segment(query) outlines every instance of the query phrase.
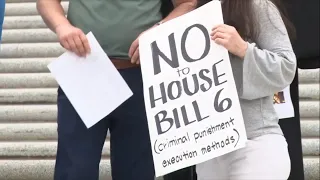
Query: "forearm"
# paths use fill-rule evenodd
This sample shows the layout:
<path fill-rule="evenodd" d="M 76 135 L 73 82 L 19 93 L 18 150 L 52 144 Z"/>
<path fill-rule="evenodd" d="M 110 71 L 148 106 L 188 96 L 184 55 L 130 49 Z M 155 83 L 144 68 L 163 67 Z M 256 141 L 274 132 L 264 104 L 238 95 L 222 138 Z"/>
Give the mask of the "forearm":
<path fill-rule="evenodd" d="M 183 2 L 179 2 L 179 0 L 176 0 L 175 7 L 173 11 L 166 17 L 161 21 L 164 22 L 168 21 L 177 17 L 185 14 L 195 9 L 197 5 L 197 1 L 195 0 L 184 0 Z"/>
<path fill-rule="evenodd" d="M 256 3 L 253 7 L 257 16 L 257 28 L 259 29 L 259 33 L 256 38 L 253 39 L 254 43 L 249 43 L 243 63 L 243 88 L 240 97 L 246 99 L 255 99 L 267 96 L 270 96 L 290 85 L 295 76 L 297 63 L 296 58 L 286 28 L 279 12 L 275 5 L 267 1 L 253 1 Z M 261 3 L 266 2 L 268 3 Z"/>
<path fill-rule="evenodd" d="M 56 27 L 62 24 L 70 24 L 65 15 L 65 13 L 61 4 L 61 0 L 38 0 L 37 3 L 37 9 L 42 18 L 46 24 L 51 30 L 55 32 Z"/>
<path fill-rule="evenodd" d="M 266 50 L 262 50 L 257 47 L 253 44 L 249 44 L 247 52 L 244 59 L 243 66 L 243 84 L 242 93 L 240 94 L 240 98 L 245 99 L 255 99 L 259 98 L 273 95 L 273 93 L 278 92 L 282 90 L 286 87 L 290 85 L 295 75 L 296 69 L 296 61 L 295 54 L 289 50 L 276 53 Z"/>

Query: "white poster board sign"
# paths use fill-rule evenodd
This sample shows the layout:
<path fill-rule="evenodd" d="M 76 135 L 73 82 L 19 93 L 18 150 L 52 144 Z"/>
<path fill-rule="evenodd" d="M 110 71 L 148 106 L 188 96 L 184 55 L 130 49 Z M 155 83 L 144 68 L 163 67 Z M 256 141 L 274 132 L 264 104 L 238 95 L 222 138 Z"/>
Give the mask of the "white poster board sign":
<path fill-rule="evenodd" d="M 197 9 L 147 32 L 141 36 L 139 44 L 141 65 L 143 79 L 145 103 L 156 175 L 158 177 L 183 168 L 200 163 L 244 147 L 247 139 L 242 114 L 227 50 L 213 42 L 209 35 L 213 26 L 223 23 L 221 5 L 219 1 L 213 1 Z"/>
<path fill-rule="evenodd" d="M 290 91 L 290 86 L 288 86 L 282 91 L 275 93 L 273 99 L 274 106 L 280 120 L 281 119 L 282 119 L 294 117 L 294 110 L 291 98 Z"/>

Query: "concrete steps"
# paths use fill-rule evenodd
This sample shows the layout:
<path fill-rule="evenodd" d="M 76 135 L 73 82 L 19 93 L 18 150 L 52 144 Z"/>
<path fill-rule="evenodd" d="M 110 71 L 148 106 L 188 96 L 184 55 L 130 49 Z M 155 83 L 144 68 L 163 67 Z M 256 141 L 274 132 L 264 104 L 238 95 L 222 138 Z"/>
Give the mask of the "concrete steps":
<path fill-rule="evenodd" d="M 43 159 L 39 158 L 41 159 L 29 159 L 21 160 L 17 159 L 9 160 L 0 160 L 0 179 L 3 180 L 52 180 L 53 178 L 54 160 L 50 159 Z M 101 161 L 100 168 L 100 175 L 101 179 L 106 180 L 111 180 L 110 175 L 111 174 L 110 169 L 110 163 L 108 159 L 104 159 Z"/>
<path fill-rule="evenodd" d="M 56 153 L 57 126 L 56 121 L 57 111 L 56 104 L 57 84 L 47 69 L 47 64 L 64 52 L 64 49 L 58 43 L 56 35 L 47 29 L 36 9 L 36 0 L 7 0 L 6 10 L 4 23 L 3 40 L 0 49 L 0 180 L 52 180 L 55 153 Z M 306 180 L 316 180 L 320 179 L 319 170 L 319 112 L 319 92 L 319 69 L 314 70 L 299 70 L 299 77 L 300 83 L 299 87 L 301 123 L 303 140 L 302 138 Z M 109 145 L 108 139 L 106 139 L 101 166 L 100 172 L 102 179 L 110 180 Z M 68 2 L 64 0 L 63 5 L 64 9 L 67 10 Z"/>

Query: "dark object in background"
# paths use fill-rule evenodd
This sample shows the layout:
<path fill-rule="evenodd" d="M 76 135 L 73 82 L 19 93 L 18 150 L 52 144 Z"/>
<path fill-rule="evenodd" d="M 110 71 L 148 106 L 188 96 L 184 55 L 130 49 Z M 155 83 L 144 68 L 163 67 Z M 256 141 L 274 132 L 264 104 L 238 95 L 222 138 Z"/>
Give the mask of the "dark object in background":
<path fill-rule="evenodd" d="M 320 19 L 319 18 L 319 9 L 320 5 L 319 0 L 283 0 L 286 4 L 290 19 L 293 23 L 296 29 L 297 39 L 293 43 L 293 47 L 297 57 L 298 61 L 298 67 L 302 69 L 311 69 L 320 68 L 319 43 L 319 23 Z"/>
<path fill-rule="evenodd" d="M 283 0 L 287 8 L 290 18 L 294 25 L 296 29 L 296 34 L 297 38 L 293 43 L 293 47 L 297 58 L 298 64 L 298 68 L 303 69 L 313 69 L 320 68 L 319 43 L 319 0 Z M 279 123 L 282 129 L 287 140 L 289 146 L 289 150 L 291 161 L 291 172 L 289 180 L 304 180 L 303 154 L 302 150 L 301 139 L 301 133 L 300 120 L 299 105 L 298 74 L 297 72 L 295 78 L 290 87 L 292 101 L 295 111 L 295 117 L 286 119 L 281 119 Z"/>
<path fill-rule="evenodd" d="M 174 172 L 164 176 L 164 180 L 197 180 L 195 168 L 195 166 L 190 166 L 192 167 L 188 167 Z"/>
<path fill-rule="evenodd" d="M 174 7 L 173 8 L 173 4 L 171 0 L 162 0 L 161 12 L 162 12 L 163 17 L 165 17 L 172 11 Z"/>

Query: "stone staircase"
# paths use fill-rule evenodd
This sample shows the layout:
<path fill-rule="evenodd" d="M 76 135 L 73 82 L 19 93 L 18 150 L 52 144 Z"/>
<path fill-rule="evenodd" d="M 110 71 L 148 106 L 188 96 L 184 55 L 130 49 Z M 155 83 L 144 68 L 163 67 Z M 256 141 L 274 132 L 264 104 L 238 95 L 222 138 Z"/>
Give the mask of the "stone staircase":
<path fill-rule="evenodd" d="M 7 0 L 5 22 L 4 20 L 3 42 L 0 53 L 0 180 L 52 180 L 54 161 L 56 150 L 57 129 L 56 120 L 56 96 L 57 84 L 50 74 L 46 66 L 52 60 L 64 52 L 57 41 L 56 37 L 45 25 L 36 10 L 36 0 Z M 319 69 L 315 70 L 299 70 L 300 82 L 300 106 L 302 133 L 303 137 L 302 141 L 303 145 L 306 180 L 319 180 L 319 174 L 319 73 Z M 103 159 L 101 163 L 101 179 L 110 179 L 109 148 L 109 144 L 107 139 L 103 153 Z M 67 11 L 68 2 L 63 0 L 63 5 Z"/>

